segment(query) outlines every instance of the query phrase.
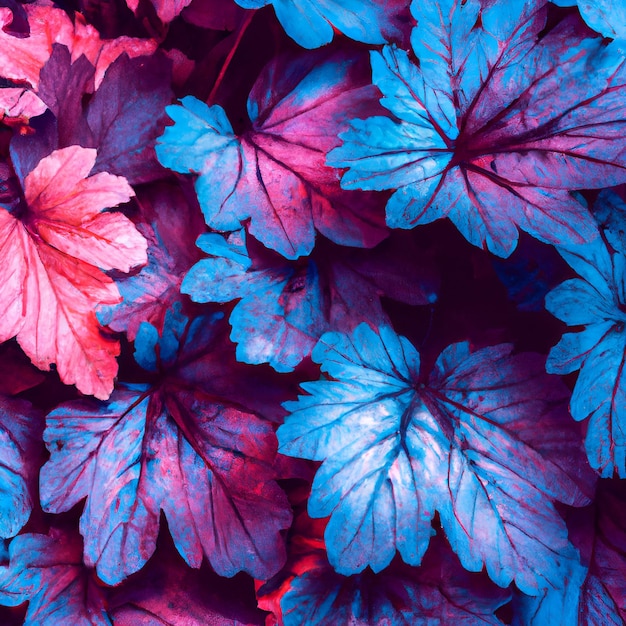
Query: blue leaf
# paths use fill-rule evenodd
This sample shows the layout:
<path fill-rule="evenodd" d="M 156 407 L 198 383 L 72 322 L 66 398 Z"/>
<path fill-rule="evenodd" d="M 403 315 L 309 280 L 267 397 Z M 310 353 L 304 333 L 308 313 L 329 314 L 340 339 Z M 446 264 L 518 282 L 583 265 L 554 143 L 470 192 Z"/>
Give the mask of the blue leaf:
<path fill-rule="evenodd" d="M 573 521 L 572 529 L 581 544 L 581 561 L 584 565 L 574 565 L 563 589 L 551 589 L 536 597 L 517 597 L 514 603 L 514 617 L 513 626 L 569 626 L 576 623 L 580 626 L 622 626 L 626 617 L 626 582 L 623 575 L 626 559 L 623 548 L 626 540 L 626 493 L 623 483 L 616 481 L 600 481 L 593 506 Z"/>
<path fill-rule="evenodd" d="M 419 253 L 408 259 L 394 250 L 392 241 L 361 258 L 356 250 L 345 254 L 340 250 L 333 250 L 333 263 L 328 262 L 328 250 L 303 262 L 294 263 L 273 259 L 254 263 L 248 254 L 244 231 L 238 231 L 225 238 L 213 233 L 200 236 L 198 246 L 211 257 L 198 262 L 183 279 L 182 290 L 196 302 L 224 303 L 239 299 L 230 316 L 231 338 L 237 345 L 237 358 L 241 361 L 255 364 L 268 363 L 279 372 L 290 371 L 311 354 L 314 345 L 324 332 L 330 329 L 349 331 L 365 319 L 374 324 L 388 320 L 379 301 L 382 294 L 410 304 L 427 304 L 437 299 L 428 268 L 420 267 Z"/>
<path fill-rule="evenodd" d="M 337 624 L 397 625 L 428 626 L 435 624 L 453 624 L 457 626 L 499 626 L 503 624 L 494 614 L 497 608 L 506 601 L 506 592 L 489 590 L 470 586 L 473 580 L 458 568 L 450 568 L 447 563 L 439 563 L 419 568 L 395 567 L 375 575 L 368 571 L 348 578 L 335 573 L 328 565 L 307 571 L 295 578 L 280 601 L 284 626 L 299 626 L 303 624 L 315 624 L 321 626 L 333 626 Z"/>
<path fill-rule="evenodd" d="M 381 219 L 379 199 L 374 195 L 343 191 L 340 186 L 338 173 L 324 163 L 326 153 L 338 144 L 337 134 L 347 127 L 345 110 L 356 114 L 378 108 L 374 87 L 370 84 L 366 58 L 340 50 L 305 53 L 294 59 L 292 54 L 277 58 L 264 70 L 251 90 L 247 105 L 252 126 L 240 136 L 235 135 L 223 109 L 218 104 L 210 107 L 189 95 L 165 110 L 175 123 L 167 128 L 155 147 L 161 163 L 177 172 L 198 174 L 196 192 L 207 224 L 213 229 L 224 232 L 237 230 L 249 219 L 245 228 L 266 246 L 291 259 L 309 254 L 314 246 L 316 230 L 339 244 L 371 248 L 388 234 Z"/>
<path fill-rule="evenodd" d="M 334 29 L 357 41 L 373 44 L 381 44 L 391 37 L 398 36 L 397 28 L 393 22 L 393 15 L 403 8 L 402 3 L 396 1 L 386 2 L 377 0 L 235 0 L 242 7 L 248 9 L 257 9 L 270 4 L 274 7 L 277 18 L 289 36 L 305 49 L 317 48 L 331 42 L 334 34 Z"/>
<path fill-rule="evenodd" d="M 163 326 L 165 311 L 181 300 L 180 287 L 184 273 L 202 256 L 194 244 L 199 235 L 206 230 L 203 218 L 196 206 L 192 206 L 178 186 L 161 181 L 139 190 L 136 200 L 141 212 L 135 219 L 135 225 L 148 242 L 148 263 L 137 273 L 115 279 L 124 302 L 114 305 L 101 306 L 97 312 L 99 322 L 117 332 L 125 332 L 129 340 L 133 341 L 142 322 L 148 322 L 160 330 Z"/>
<path fill-rule="evenodd" d="M 583 18 L 589 27 L 603 35 L 604 37 L 616 39 L 626 39 L 626 6 L 622 0 L 551 0 L 559 6 L 575 6 L 577 5 Z"/>
<path fill-rule="evenodd" d="M 511 355 L 512 346 L 503 345 L 472 352 L 467 343 L 450 345 L 441 355 L 427 381 L 419 369 L 419 355 L 409 342 L 385 326 L 375 331 L 363 323 L 352 334 L 326 333 L 313 351 L 313 358 L 333 379 L 303 384 L 307 394 L 284 406 L 290 413 L 278 432 L 281 453 L 323 462 L 315 477 L 308 506 L 311 517 L 330 517 L 325 535 L 330 562 L 342 575 L 359 572 L 369 565 L 375 572 L 387 567 L 397 550 L 407 563 L 418 566 L 431 537 L 430 520 L 437 510 L 448 539 L 466 569 L 478 572 L 483 566 L 498 585 L 507 586 L 513 579 L 521 590 L 534 595 L 546 587 L 562 587 L 564 575 L 577 553 L 567 540 L 567 530 L 552 502 L 561 501 L 578 507 L 589 501 L 578 475 L 580 443 L 565 410 L 566 388 L 544 372 L 543 359 L 533 354 Z M 566 444 L 563 433 L 569 431 Z"/>
<path fill-rule="evenodd" d="M 603 190 L 598 195 L 597 199 L 592 208 L 593 213 L 608 241 L 615 251 L 626 254 L 626 202 L 616 193 L 610 190 Z"/>
<path fill-rule="evenodd" d="M 327 164 L 348 169 L 341 180 L 344 189 L 394 190 L 387 204 L 387 224 L 393 228 L 410 228 L 448 216 L 468 241 L 505 258 L 516 248 L 520 228 L 543 241 L 555 244 L 582 244 L 598 235 L 588 210 L 571 195 L 571 190 L 603 187 L 626 181 L 626 155 L 616 142 L 621 135 L 620 105 L 626 86 L 626 71 L 620 50 L 589 37 L 574 16 L 565 19 L 540 38 L 546 23 L 545 2 L 522 1 L 508 5 L 470 0 L 447 0 L 436 3 L 412 2 L 412 10 L 417 22 L 411 39 L 417 65 L 406 52 L 389 45 L 371 54 L 373 82 L 382 93 L 381 103 L 394 117 L 371 116 L 352 119 L 351 128 L 340 135 L 344 144 L 328 153 Z M 573 78 L 585 74 L 585 82 Z"/>
<path fill-rule="evenodd" d="M 315 265 L 312 261 L 300 271 L 286 263 L 273 269 L 252 270 L 245 243 L 244 232 L 240 231 L 227 239 L 215 234 L 203 235 L 197 244 L 212 257 L 198 262 L 189 272 L 182 283 L 182 292 L 190 295 L 194 301 L 222 303 L 241 298 L 231 314 L 230 321 L 232 328 L 231 339 L 237 343 L 237 358 L 244 362 L 256 364 L 267 362 L 279 372 L 291 371 L 310 351 L 327 326 L 323 316 L 323 308 L 320 303 L 321 296 L 318 273 Z"/>
<path fill-rule="evenodd" d="M 48 535 L 34 534 L 21 535 L 12 541 L 10 547 L 10 565 L 0 575 L 0 604 L 12 606 L 29 600 L 24 626 L 55 626 L 59 624 L 70 624 L 78 626 L 112 626 L 105 607 L 106 602 L 102 588 L 96 581 L 90 570 L 83 565 L 81 538 L 52 527 Z"/>
<path fill-rule="evenodd" d="M 585 325 L 584 329 L 576 333 L 566 333 L 558 344 L 552 348 L 547 361 L 548 372 L 567 373 L 581 369 L 570 403 L 571 415 L 577 420 L 589 419 L 585 441 L 590 465 L 604 477 L 611 477 L 615 470 L 621 478 L 626 476 L 626 256 L 610 251 L 600 238 L 586 245 L 561 251 L 564 258 L 581 277 L 564 282 L 546 296 L 546 307 L 550 312 L 570 325 Z"/>

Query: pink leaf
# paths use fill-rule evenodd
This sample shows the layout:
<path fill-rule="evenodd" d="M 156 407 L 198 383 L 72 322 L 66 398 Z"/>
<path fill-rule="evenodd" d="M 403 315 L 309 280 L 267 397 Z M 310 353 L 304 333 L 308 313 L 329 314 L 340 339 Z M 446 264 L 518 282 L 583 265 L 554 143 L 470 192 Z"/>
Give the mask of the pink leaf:
<path fill-rule="evenodd" d="M 125 179 L 105 173 L 86 178 L 96 160 L 96 151 L 77 146 L 56 151 L 41 161 L 25 180 L 25 206 L 21 216 L 4 209 L 0 211 L 0 300 L 2 311 L 0 319 L 0 341 L 16 336 L 23 349 L 37 367 L 48 370 L 54 362 L 64 383 L 76 385 L 80 391 L 104 399 L 110 395 L 117 370 L 116 357 L 119 352 L 119 342 L 101 334 L 94 310 L 97 305 L 118 303 L 120 297 L 116 285 L 101 269 L 126 271 L 146 262 L 146 242 L 127 218 L 119 213 L 101 213 L 104 209 L 128 201 L 134 194 Z"/>

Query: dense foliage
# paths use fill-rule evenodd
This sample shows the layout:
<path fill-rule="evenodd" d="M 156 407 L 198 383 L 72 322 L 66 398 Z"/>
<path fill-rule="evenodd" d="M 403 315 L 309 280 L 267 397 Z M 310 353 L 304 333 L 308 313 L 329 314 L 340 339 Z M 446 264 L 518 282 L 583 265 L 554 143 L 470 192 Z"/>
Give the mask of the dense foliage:
<path fill-rule="evenodd" d="M 317 0 L 0 0 L 0 623 L 34 625 L 429 625 L 601 626 L 626 624 L 626 138 L 626 4 L 621 0 Z"/>

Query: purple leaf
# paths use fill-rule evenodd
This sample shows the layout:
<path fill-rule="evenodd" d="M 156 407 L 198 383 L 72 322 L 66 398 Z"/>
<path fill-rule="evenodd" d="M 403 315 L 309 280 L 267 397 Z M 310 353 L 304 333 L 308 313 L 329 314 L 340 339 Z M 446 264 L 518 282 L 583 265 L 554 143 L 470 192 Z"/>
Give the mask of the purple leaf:
<path fill-rule="evenodd" d="M 204 28 L 227 31 L 234 31 L 245 12 L 241 7 L 237 6 L 233 0 L 192 0 L 190 4 L 184 8 L 181 14 L 182 18 L 191 24 Z"/>
<path fill-rule="evenodd" d="M 265 245 L 292 259 L 309 254 L 313 248 L 316 230 L 337 243 L 350 246 L 372 247 L 387 235 L 379 211 L 379 198 L 373 194 L 366 195 L 340 190 L 338 173 L 324 164 L 325 154 L 338 144 L 337 134 L 345 128 L 345 111 L 364 115 L 378 108 L 363 57 L 351 55 L 341 50 L 307 53 L 296 59 L 291 56 L 280 57 L 265 69 L 253 87 L 248 102 L 248 112 L 253 126 L 239 137 L 235 134 L 224 110 L 218 105 L 210 107 L 191 96 L 183 98 L 180 105 L 167 107 L 167 113 L 176 123 L 166 129 L 156 148 L 160 163 L 178 172 L 200 174 L 195 188 L 207 223 L 214 230 L 236 231 L 249 218 L 248 231 Z"/>
<path fill-rule="evenodd" d="M 545 375 L 542 358 L 533 354 L 513 355 L 511 346 L 503 345 L 472 352 L 467 343 L 455 344 L 443 351 L 429 377 L 419 373 L 420 357 L 411 344 L 385 326 L 377 332 L 363 324 L 351 334 L 326 333 L 311 355 L 333 379 L 303 384 L 308 394 L 284 406 L 291 413 L 278 431 L 281 453 L 323 462 L 314 480 L 308 507 L 311 517 L 331 517 L 325 535 L 330 561 L 340 574 L 360 572 L 368 565 L 376 572 L 386 567 L 398 550 L 406 563 L 418 566 L 430 540 L 430 520 L 437 510 L 448 539 L 466 569 L 478 572 L 483 566 L 498 585 L 507 586 L 513 579 L 521 590 L 534 595 L 548 586 L 562 586 L 568 563 L 576 559 L 576 551 L 568 542 L 566 526 L 552 503 L 560 501 L 577 507 L 589 502 L 590 478 L 580 458 L 580 441 L 564 410 L 568 390 L 556 379 Z"/>
<path fill-rule="evenodd" d="M 336 30 L 357 41 L 373 44 L 382 44 L 389 40 L 400 37 L 399 25 L 396 21 L 399 14 L 405 10 L 407 4 L 401 0 L 287 0 L 236 0 L 237 4 L 248 9 L 257 9 L 271 4 L 274 8 L 278 19 L 288 35 L 306 49 L 318 48 L 331 42 Z"/>
<path fill-rule="evenodd" d="M 133 58 L 124 53 L 111 64 L 95 93 L 85 102 L 84 94 L 92 94 L 94 68 L 84 56 L 72 64 L 69 51 L 65 46 L 55 45 L 50 59 L 41 71 L 39 90 L 42 98 L 55 114 L 56 130 L 54 149 L 76 144 L 98 148 L 98 156 L 92 173 L 107 172 L 123 176 L 133 184 L 149 182 L 161 176 L 163 172 L 154 154 L 154 142 L 164 127 L 165 115 L 155 115 L 173 100 L 173 94 L 168 83 L 172 65 L 164 56 L 158 55 Z"/>
<path fill-rule="evenodd" d="M 230 579 L 220 577 L 206 567 L 199 570 L 191 570 L 177 554 L 160 546 L 156 556 L 142 571 L 124 584 L 114 590 L 109 599 L 109 612 L 115 626 L 263 626 L 264 615 L 254 607 L 253 582 L 242 574 Z"/>
<path fill-rule="evenodd" d="M 45 511 L 57 513 L 67 510 L 87 497 L 79 528 L 85 540 L 85 560 L 107 584 L 115 584 L 142 568 L 155 550 L 161 509 L 165 514 L 175 546 L 190 566 L 199 568 L 205 555 L 218 575 L 231 576 L 243 570 L 258 578 L 266 578 L 280 568 L 284 559 L 284 546 L 280 531 L 290 525 L 291 514 L 285 495 L 275 482 L 274 458 L 277 443 L 272 425 L 231 402 L 214 395 L 210 386 L 192 386 L 185 378 L 186 357 L 207 337 L 215 334 L 215 320 L 200 317 L 191 323 L 177 311 L 168 315 L 161 338 L 148 323 L 142 324 L 135 342 L 138 363 L 150 371 L 160 371 L 159 382 L 152 387 L 119 385 L 107 403 L 80 401 L 66 403 L 48 414 L 44 440 L 52 455 L 41 471 L 41 502 Z"/>
<path fill-rule="evenodd" d="M 341 181 L 344 189 L 396 189 L 387 206 L 387 225 L 406 229 L 448 216 L 468 241 L 505 258 L 516 248 L 519 228 L 545 242 L 558 244 L 581 243 L 596 236 L 589 212 L 570 194 L 570 190 L 614 185 L 626 181 L 626 153 L 620 141 L 625 126 L 620 112 L 626 83 L 626 65 L 618 49 L 588 36 L 588 32 L 573 16 L 562 21 L 539 40 L 546 23 L 544 2 L 518 2 L 513 15 L 502 3 L 450 0 L 432 4 L 413 2 L 412 9 L 418 23 L 412 34 L 413 51 L 420 64 L 415 64 L 408 53 L 389 46 L 372 53 L 373 80 L 383 94 L 381 102 L 399 121 L 380 116 L 353 120 L 351 129 L 342 134 L 344 145 L 328 154 L 329 165 L 349 168 Z"/>
<path fill-rule="evenodd" d="M 9 538 L 17 534 L 29 519 L 33 506 L 33 495 L 40 462 L 40 452 L 37 440 L 41 435 L 42 420 L 40 414 L 26 401 L 7 398 L 0 396 L 0 538 Z"/>

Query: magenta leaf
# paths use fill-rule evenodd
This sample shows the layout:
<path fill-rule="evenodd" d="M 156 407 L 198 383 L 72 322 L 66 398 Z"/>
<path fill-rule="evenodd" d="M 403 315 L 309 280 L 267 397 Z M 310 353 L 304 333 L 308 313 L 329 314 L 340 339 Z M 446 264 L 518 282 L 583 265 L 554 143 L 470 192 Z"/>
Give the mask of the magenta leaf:
<path fill-rule="evenodd" d="M 190 566 L 199 568 L 205 555 L 218 575 L 231 576 L 243 570 L 258 578 L 266 578 L 280 568 L 284 559 L 284 546 L 280 531 L 290 525 L 291 513 L 284 494 L 275 482 L 274 458 L 277 443 L 272 425 L 235 404 L 215 396 L 209 387 L 191 386 L 185 379 L 186 355 L 215 334 L 215 319 L 200 317 L 191 323 L 176 310 L 167 317 L 161 338 L 151 324 L 143 323 L 135 340 L 137 361 L 144 369 L 160 373 L 159 382 L 151 387 L 119 384 L 107 403 L 80 401 L 63 404 L 48 415 L 44 439 L 52 457 L 41 470 L 41 502 L 45 511 L 60 513 L 87 497 L 79 528 L 85 540 L 85 560 L 107 584 L 116 584 L 141 568 L 155 551 L 161 509 L 165 514 L 175 546 Z"/>
<path fill-rule="evenodd" d="M 313 248 L 316 230 L 339 244 L 371 248 L 387 235 L 378 213 L 378 197 L 342 191 L 337 172 L 324 164 L 326 152 L 338 145 L 337 134 L 345 128 L 345 111 L 366 114 L 377 108 L 373 87 L 369 84 L 368 71 L 363 58 L 340 50 L 309 53 L 294 60 L 292 56 L 279 58 L 267 67 L 253 87 L 248 100 L 248 113 L 253 126 L 239 137 L 235 134 L 224 110 L 219 105 L 209 106 L 191 96 L 184 97 L 179 104 L 166 108 L 175 125 L 167 127 L 156 148 L 158 158 L 163 165 L 177 172 L 199 174 L 195 186 L 207 225 L 219 231 L 235 231 L 249 218 L 248 231 L 265 245 L 292 259 L 309 254 Z"/>
<path fill-rule="evenodd" d="M 514 580 L 519 588 L 532 595 L 544 588 L 562 586 L 565 571 L 578 554 L 568 541 L 566 528 L 553 503 L 558 501 L 579 507 L 589 501 L 589 478 L 581 476 L 580 441 L 565 412 L 566 388 L 544 373 L 543 360 L 537 354 L 512 354 L 512 347 L 505 344 L 472 352 L 467 343 L 454 344 L 443 351 L 428 378 L 419 372 L 420 358 L 413 345 L 384 325 L 376 332 L 363 323 L 352 334 L 326 333 L 311 355 L 333 379 L 303 384 L 308 394 L 285 405 L 290 414 L 278 431 L 281 453 L 324 462 L 315 477 L 308 508 L 311 517 L 330 517 L 325 536 L 330 561 L 340 574 L 360 573 L 368 564 L 376 573 L 386 567 L 398 550 L 406 563 L 419 565 L 433 532 L 429 523 L 436 510 L 450 542 L 466 570 L 477 571 L 484 567 L 496 583 L 504 587 Z"/>
<path fill-rule="evenodd" d="M 624 129 L 619 103 L 624 99 L 626 67 L 619 49 L 592 38 L 574 17 L 566 18 L 539 40 L 546 23 L 544 2 L 516 2 L 514 16 L 500 3 L 448 0 L 442 4 L 412 3 L 412 11 L 418 22 L 412 36 L 413 51 L 420 64 L 415 64 L 408 53 L 390 46 L 372 54 L 373 80 L 383 94 L 381 102 L 396 118 L 374 117 L 353 120 L 351 129 L 342 134 L 344 144 L 330 153 L 327 162 L 332 166 L 349 168 L 341 181 L 344 189 L 396 189 L 387 206 L 387 222 L 390 227 L 410 228 L 448 216 L 468 241 L 505 258 L 516 248 L 519 228 L 545 242 L 557 244 L 581 243 L 596 236 L 588 211 L 570 195 L 571 190 L 618 184 L 626 180 L 626 153 L 619 141 Z"/>

